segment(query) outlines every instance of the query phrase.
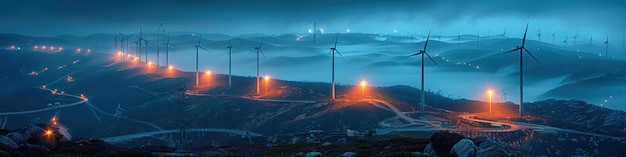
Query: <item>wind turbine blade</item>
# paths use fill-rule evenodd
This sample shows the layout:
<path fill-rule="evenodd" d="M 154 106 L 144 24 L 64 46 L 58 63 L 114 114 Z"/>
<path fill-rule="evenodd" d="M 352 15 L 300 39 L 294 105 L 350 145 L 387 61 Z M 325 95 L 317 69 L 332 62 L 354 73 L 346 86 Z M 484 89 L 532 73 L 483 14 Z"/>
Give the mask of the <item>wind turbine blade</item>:
<path fill-rule="evenodd" d="M 535 56 L 525 48 L 522 49 L 527 52 L 538 64 L 541 64 Z"/>
<path fill-rule="evenodd" d="M 207 52 L 211 52 L 209 50 L 201 46 L 198 47 Z"/>
<path fill-rule="evenodd" d="M 522 42 L 522 46 L 520 47 L 524 47 L 527 34 L 528 27 L 528 23 L 527 23 L 524 35 Z"/>
<path fill-rule="evenodd" d="M 263 37 L 260 42 L 258 47 L 261 48 L 264 38 L 265 37 Z"/>
<path fill-rule="evenodd" d="M 264 53 L 262 49 L 259 49 L 260 52 L 265 59 L 266 57 L 264 54 Z"/>
<path fill-rule="evenodd" d="M 431 31 L 429 29 L 429 31 L 426 42 L 425 43 L 423 51 L 424 50 L 425 51 L 427 47 L 428 44 Z"/>
<path fill-rule="evenodd" d="M 509 52 L 514 52 L 520 49 L 521 48 L 515 48 L 517 49 L 513 49 L 509 51 L 502 53 L 504 54 L 511 53 Z"/>
<path fill-rule="evenodd" d="M 337 53 L 337 55 L 338 53 L 345 62 L 345 59 L 343 55 L 337 50 L 336 49 L 335 50 Z"/>
<path fill-rule="evenodd" d="M 438 67 L 439 67 L 439 66 L 431 56 L 426 52 L 423 53 L 426 54 L 431 61 Z"/>
<path fill-rule="evenodd" d="M 417 56 L 415 55 L 420 55 L 421 53 L 422 52 L 419 52 L 415 53 L 411 55 L 407 56 L 408 57 Z"/>

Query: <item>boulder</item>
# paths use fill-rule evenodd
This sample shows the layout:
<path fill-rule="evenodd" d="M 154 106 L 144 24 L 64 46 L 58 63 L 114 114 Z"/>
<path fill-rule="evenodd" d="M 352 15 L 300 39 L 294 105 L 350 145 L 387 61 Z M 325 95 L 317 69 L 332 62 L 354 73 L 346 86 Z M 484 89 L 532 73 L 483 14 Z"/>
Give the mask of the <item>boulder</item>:
<path fill-rule="evenodd" d="M 0 135 L 0 144 L 4 144 L 10 147 L 16 149 L 14 148 L 18 148 L 18 146 L 13 140 L 6 136 L 2 135 Z"/>
<path fill-rule="evenodd" d="M 489 139 L 488 137 L 484 136 L 479 136 L 475 138 L 474 137 L 473 141 L 475 145 L 479 145 L 483 142 L 484 142 Z"/>
<path fill-rule="evenodd" d="M 427 155 L 431 156 L 436 154 L 436 153 L 432 146 L 432 143 L 429 143 L 425 148 L 423 152 L 426 156 Z"/>
<path fill-rule="evenodd" d="M 330 146 L 332 144 L 329 142 L 325 142 L 320 146 Z"/>
<path fill-rule="evenodd" d="M 474 143 L 478 145 L 480 149 L 485 149 L 498 145 L 498 142 L 488 138 L 486 140 L 478 144 L 479 143 Z"/>
<path fill-rule="evenodd" d="M 316 151 L 313 151 L 308 153 L 304 156 L 307 157 L 322 157 L 322 154 L 321 153 Z"/>
<path fill-rule="evenodd" d="M 356 157 L 356 153 L 352 152 L 346 152 L 342 154 L 342 157 Z"/>
<path fill-rule="evenodd" d="M 455 157 L 473 157 L 476 155 L 477 149 L 477 148 L 473 142 L 474 141 L 472 141 L 468 139 L 462 139 L 454 145 L 450 151 L 450 156 Z"/>
<path fill-rule="evenodd" d="M 26 138 L 20 134 L 15 132 L 10 132 L 12 133 L 7 134 L 7 137 L 14 141 L 15 143 L 19 145 L 20 144 L 25 144 L 26 142 Z"/>

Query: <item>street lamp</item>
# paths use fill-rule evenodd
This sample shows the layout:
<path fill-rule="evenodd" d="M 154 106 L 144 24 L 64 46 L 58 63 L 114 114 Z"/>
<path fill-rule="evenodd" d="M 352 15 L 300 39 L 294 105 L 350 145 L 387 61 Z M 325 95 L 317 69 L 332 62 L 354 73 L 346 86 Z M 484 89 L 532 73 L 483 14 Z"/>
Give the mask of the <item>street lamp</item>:
<path fill-rule="evenodd" d="M 360 84 L 361 84 L 362 95 L 365 96 L 365 87 L 367 86 L 367 82 L 364 80 L 362 80 Z"/>
<path fill-rule="evenodd" d="M 489 97 L 489 113 L 492 113 L 492 102 L 493 90 L 489 89 L 487 92 Z"/>
<path fill-rule="evenodd" d="M 266 89 L 265 93 L 267 94 L 268 93 L 269 81 L 270 78 L 267 74 L 264 78 L 265 82 L 265 89 L 266 87 L 265 91 Z"/>

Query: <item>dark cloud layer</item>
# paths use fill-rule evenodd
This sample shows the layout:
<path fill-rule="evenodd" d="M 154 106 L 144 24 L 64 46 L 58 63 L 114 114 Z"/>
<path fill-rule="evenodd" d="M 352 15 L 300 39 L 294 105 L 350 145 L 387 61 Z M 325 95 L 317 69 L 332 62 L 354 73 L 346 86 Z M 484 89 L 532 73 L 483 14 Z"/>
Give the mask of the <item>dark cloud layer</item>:
<path fill-rule="evenodd" d="M 339 32 L 349 28 L 357 32 L 367 32 L 390 33 L 393 29 L 405 32 L 418 32 L 435 27 L 439 32 L 473 31 L 483 31 L 500 32 L 504 29 L 519 30 L 525 22 L 531 22 L 531 27 L 540 27 L 546 30 L 579 33 L 594 30 L 599 34 L 614 33 L 622 33 L 626 25 L 626 1 L 614 0 L 599 1 L 585 0 L 415 0 L 253 0 L 211 0 L 201 1 L 179 0 L 145 0 L 123 1 L 85 0 L 26 0 L 24 1 L 2 1 L 0 7 L 0 20 L 5 21 L 0 27 L 0 32 L 48 35 L 71 34 L 83 35 L 101 32 L 109 33 L 116 31 L 128 32 L 137 30 L 139 26 L 149 29 L 157 29 L 159 21 L 165 21 L 169 30 L 183 30 L 203 32 L 222 32 L 231 34 L 248 33 L 260 33 L 305 32 L 310 26 L 310 22 L 316 21 L 323 28 L 331 32 Z"/>

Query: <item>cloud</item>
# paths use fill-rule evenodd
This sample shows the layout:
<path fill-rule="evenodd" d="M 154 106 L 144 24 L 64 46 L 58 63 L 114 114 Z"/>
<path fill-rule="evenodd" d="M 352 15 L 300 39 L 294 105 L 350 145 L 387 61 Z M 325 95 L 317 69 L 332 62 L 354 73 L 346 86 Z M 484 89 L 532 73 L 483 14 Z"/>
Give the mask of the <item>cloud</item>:
<path fill-rule="evenodd" d="M 355 32 L 370 32 L 388 33 L 395 29 L 405 32 L 418 32 L 422 30 L 435 28 L 444 31 L 491 29 L 495 32 L 507 27 L 514 30 L 527 21 L 534 27 L 541 27 L 547 29 L 559 29 L 549 26 L 569 28 L 573 32 L 591 29 L 607 32 L 618 32 L 625 28 L 626 2 L 617 0 L 600 1 L 580 0 L 569 1 L 563 0 L 544 1 L 540 0 L 483 0 L 479 1 L 457 0 L 406 0 L 396 1 L 362 0 L 358 1 L 346 0 L 318 0 L 314 1 L 274 0 L 261 1 L 257 0 L 205 1 L 177 0 L 179 1 L 164 0 L 106 1 L 102 0 L 32 0 L 27 2 L 12 1 L 0 6 L 0 21 L 16 21 L 3 26 L 5 30 L 26 32 L 22 29 L 52 34 L 67 33 L 71 34 L 122 31 L 136 31 L 139 26 L 156 29 L 159 21 L 164 21 L 171 30 L 184 30 L 204 32 L 249 33 L 257 32 L 264 33 L 296 32 L 305 31 L 314 21 L 330 31 L 338 32 L 349 28 Z M 41 24 L 56 28 L 41 28 Z"/>

